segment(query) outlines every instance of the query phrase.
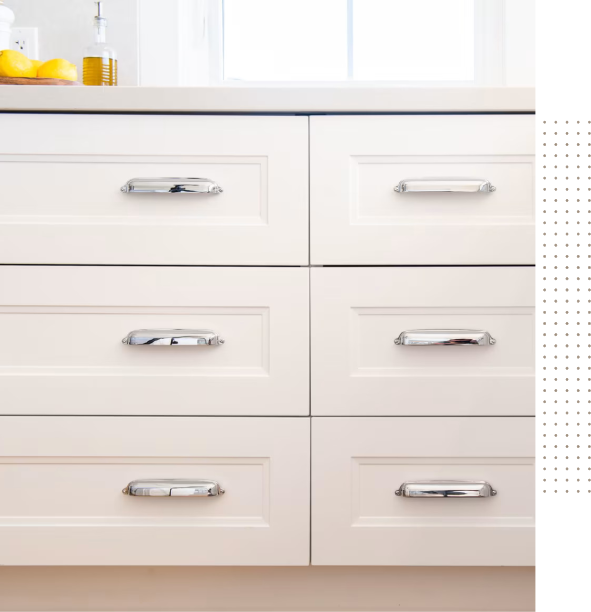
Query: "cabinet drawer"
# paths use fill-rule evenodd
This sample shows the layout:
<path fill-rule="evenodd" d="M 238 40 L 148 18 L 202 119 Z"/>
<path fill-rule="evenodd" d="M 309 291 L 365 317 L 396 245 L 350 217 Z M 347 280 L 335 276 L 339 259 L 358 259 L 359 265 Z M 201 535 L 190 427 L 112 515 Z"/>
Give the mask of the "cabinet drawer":
<path fill-rule="evenodd" d="M 534 117 L 519 115 L 490 116 L 419 116 L 311 117 L 311 258 L 313 264 L 405 265 L 470 264 L 534 264 Z M 488 180 L 495 191 L 464 192 L 480 187 L 474 180 L 481 180 L 484 189 Z M 408 181 L 407 191 L 395 192 L 401 181 Z"/>
<path fill-rule="evenodd" d="M 0 325 L 3 331 L 0 349 L 0 414 L 145 415 L 308 415 L 309 411 L 309 270 L 302 268 L 214 268 L 75 267 L 0 266 Z M 124 344 L 122 340 L 147 343 L 143 345 Z M 191 345 L 212 338 L 213 344 Z M 140 329 L 133 339 L 128 334 Z"/>
<path fill-rule="evenodd" d="M 438 268 L 316 268 L 312 269 L 312 415 L 492 415 L 529 415 L 534 413 L 534 267 Z M 471 344 L 466 346 L 436 345 L 446 338 L 455 345 L 473 336 L 480 338 L 483 345 Z M 404 341 L 426 342 L 425 346 L 407 345 Z M 403 337 L 401 344 L 396 344 L 403 332 L 417 332 Z M 488 333 L 495 343 L 488 343 Z M 434 335 L 431 330 L 443 330 Z"/>
<path fill-rule="evenodd" d="M 11 493 L 4 497 L 0 509 L 0 563 L 6 565 L 305 565 L 309 564 L 309 419 L 221 418 L 89 418 L 0 417 L 0 488 Z M 121 493 L 130 482 L 157 479 L 161 489 L 170 479 L 199 480 L 217 484 L 225 493 L 208 497 L 131 495 Z M 174 492 L 187 492 L 186 483 L 173 483 Z M 144 482 L 144 493 L 157 493 L 156 487 Z"/>
<path fill-rule="evenodd" d="M 0 180 L 4 194 L 0 203 L 0 263 L 32 263 L 206 265 L 304 265 L 308 263 L 308 125 L 305 117 L 144 116 L 89 115 L 0 115 Z M 209 179 L 223 190 L 219 193 L 183 193 L 180 187 L 188 177 Z M 172 176 L 174 181 L 136 185 L 139 189 L 169 190 L 173 193 L 126 193 L 120 189 L 132 178 L 152 179 Z M 34 134 L 34 138 L 22 139 L 27 134 Z M 198 188 L 210 188 L 209 182 Z"/>
<path fill-rule="evenodd" d="M 312 433 L 312 563 L 318 565 L 453 565 L 457 566 L 534 565 L 534 418 L 396 418 L 314 418 Z M 395 493 L 404 482 L 414 492 L 438 490 L 450 492 L 447 497 L 408 497 Z M 461 497 L 471 489 L 481 489 L 488 497 Z"/>

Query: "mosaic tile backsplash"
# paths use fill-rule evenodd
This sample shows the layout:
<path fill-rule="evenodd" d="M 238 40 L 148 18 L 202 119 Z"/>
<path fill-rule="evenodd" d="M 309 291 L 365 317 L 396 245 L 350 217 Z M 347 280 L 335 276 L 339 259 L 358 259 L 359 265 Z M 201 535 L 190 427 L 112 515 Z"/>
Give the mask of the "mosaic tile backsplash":
<path fill-rule="evenodd" d="M 590 523 L 590 499 L 591 491 L 590 446 L 589 442 L 591 426 L 587 423 L 544 423 L 544 521 L 548 523 Z"/>
<path fill-rule="evenodd" d="M 590 384 L 591 362 L 591 347 L 589 340 L 591 317 L 591 312 L 563 311 L 544 312 L 544 404 L 591 404 Z"/>

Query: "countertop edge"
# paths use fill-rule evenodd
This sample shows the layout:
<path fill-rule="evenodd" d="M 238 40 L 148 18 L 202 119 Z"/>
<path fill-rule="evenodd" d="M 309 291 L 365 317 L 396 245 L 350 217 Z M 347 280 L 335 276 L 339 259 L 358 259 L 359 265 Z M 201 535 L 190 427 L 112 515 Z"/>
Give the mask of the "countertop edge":
<path fill-rule="evenodd" d="M 77 87 L 19 86 L 0 86 L 0 112 L 122 112 L 189 113 L 444 113 L 526 113 L 535 111 L 535 91 L 534 87 L 458 88 L 358 87 L 215 87 L 191 88 L 143 87 L 91 88 Z"/>

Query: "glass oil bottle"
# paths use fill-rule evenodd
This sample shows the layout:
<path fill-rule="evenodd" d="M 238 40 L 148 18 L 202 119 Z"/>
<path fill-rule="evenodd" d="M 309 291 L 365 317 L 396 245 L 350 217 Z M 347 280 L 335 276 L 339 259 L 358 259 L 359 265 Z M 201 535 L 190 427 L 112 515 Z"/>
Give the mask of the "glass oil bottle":
<path fill-rule="evenodd" d="M 94 18 L 94 44 L 86 48 L 83 60 L 83 84 L 87 86 L 117 86 L 117 62 L 115 50 L 106 44 L 106 38 L 107 20 L 103 17 L 102 2 L 96 2 L 97 8 L 97 14 Z"/>

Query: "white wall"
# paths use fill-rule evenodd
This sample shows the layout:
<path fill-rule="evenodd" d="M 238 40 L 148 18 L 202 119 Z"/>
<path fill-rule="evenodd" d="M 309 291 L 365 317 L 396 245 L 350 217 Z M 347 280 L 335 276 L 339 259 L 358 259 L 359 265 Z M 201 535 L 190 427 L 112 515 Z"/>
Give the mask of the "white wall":
<path fill-rule="evenodd" d="M 505 85 L 512 87 L 532 86 L 547 87 L 591 87 L 591 40 L 589 36 L 589 24 L 591 20 L 591 0 L 505 0 Z"/>
<path fill-rule="evenodd" d="M 16 15 L 14 27 L 37 27 L 39 38 L 39 59 L 44 60 L 63 58 L 77 65 L 79 80 L 82 81 L 82 61 L 85 47 L 93 43 L 93 31 L 92 26 L 96 8 L 94 0 L 22 0 L 11 3 Z M 104 15 L 108 20 L 107 41 L 117 52 L 119 85 L 138 85 L 138 0 L 105 0 L 103 5 Z"/>

